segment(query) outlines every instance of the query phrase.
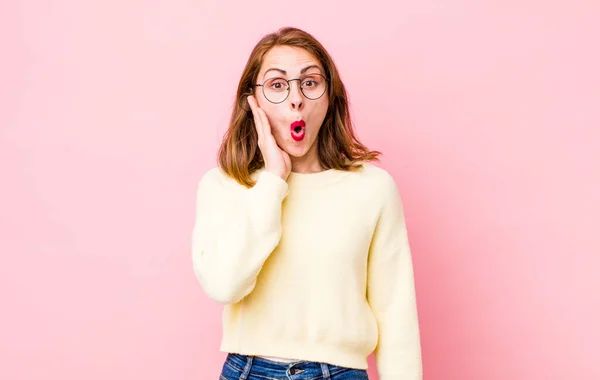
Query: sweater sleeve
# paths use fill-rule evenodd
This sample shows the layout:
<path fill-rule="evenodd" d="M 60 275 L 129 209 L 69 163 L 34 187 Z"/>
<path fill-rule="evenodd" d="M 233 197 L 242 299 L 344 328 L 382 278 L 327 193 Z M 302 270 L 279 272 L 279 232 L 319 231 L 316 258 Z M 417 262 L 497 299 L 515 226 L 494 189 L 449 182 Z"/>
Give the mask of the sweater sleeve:
<path fill-rule="evenodd" d="M 199 182 L 196 201 L 196 217 L 192 235 L 192 255 L 194 272 L 206 294 L 212 299 L 220 303 L 229 304 L 238 302 L 251 292 L 256 284 L 257 277 L 265 261 L 278 244 L 282 234 L 281 217 L 282 200 L 287 196 L 288 186 L 286 181 L 267 171 L 261 172 L 254 187 L 247 189 L 234 189 L 226 184 L 227 178 L 216 168 L 207 172 Z"/>
<path fill-rule="evenodd" d="M 422 361 L 420 337 L 412 261 L 401 198 L 393 178 L 388 175 L 383 189 L 382 206 L 370 249 L 368 265 L 368 283 L 367 294 L 369 303 L 377 320 L 379 331 L 378 345 L 375 349 L 375 356 L 380 380 L 422 380 Z"/>

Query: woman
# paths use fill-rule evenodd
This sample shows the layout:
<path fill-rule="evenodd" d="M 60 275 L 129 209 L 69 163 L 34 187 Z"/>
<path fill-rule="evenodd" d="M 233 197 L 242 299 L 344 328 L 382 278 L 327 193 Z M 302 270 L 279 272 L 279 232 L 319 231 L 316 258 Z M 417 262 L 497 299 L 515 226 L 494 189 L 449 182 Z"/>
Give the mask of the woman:
<path fill-rule="evenodd" d="M 230 124 L 219 151 L 219 165 L 204 174 L 198 186 L 196 220 L 193 232 L 193 261 L 195 274 L 207 295 L 224 305 L 221 351 L 228 353 L 220 379 L 325 379 L 338 380 L 367 379 L 367 357 L 374 351 L 381 380 L 416 380 L 422 378 L 421 351 L 411 256 L 401 201 L 393 178 L 385 171 L 369 162 L 377 159 L 379 152 L 369 150 L 355 138 L 350 118 L 346 91 L 333 61 L 322 45 L 309 34 L 296 28 L 284 28 L 261 39 L 252 52 L 242 75 Z"/>

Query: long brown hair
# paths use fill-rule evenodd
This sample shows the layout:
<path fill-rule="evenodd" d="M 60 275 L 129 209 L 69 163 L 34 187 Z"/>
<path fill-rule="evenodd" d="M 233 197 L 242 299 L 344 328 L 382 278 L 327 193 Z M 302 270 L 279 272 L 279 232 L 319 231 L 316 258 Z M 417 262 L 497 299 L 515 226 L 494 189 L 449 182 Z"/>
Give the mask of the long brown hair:
<path fill-rule="evenodd" d="M 359 161 L 376 161 L 381 153 L 377 151 L 371 151 L 358 140 L 354 132 L 349 110 L 347 94 L 333 60 L 323 46 L 310 34 L 297 28 L 286 27 L 263 37 L 254 48 L 246 64 L 238 86 L 237 93 L 228 129 L 224 136 L 218 154 L 218 160 L 220 168 L 239 183 L 247 187 L 252 187 L 256 183 L 250 178 L 250 174 L 265 165 L 258 144 L 258 135 L 255 128 L 253 117 L 246 100 L 247 96 L 254 93 L 253 89 L 265 55 L 274 46 L 291 46 L 305 49 L 319 60 L 325 71 L 325 75 L 329 80 L 328 92 L 329 98 L 328 110 L 317 138 L 319 162 L 324 169 L 355 170 L 360 166 Z"/>

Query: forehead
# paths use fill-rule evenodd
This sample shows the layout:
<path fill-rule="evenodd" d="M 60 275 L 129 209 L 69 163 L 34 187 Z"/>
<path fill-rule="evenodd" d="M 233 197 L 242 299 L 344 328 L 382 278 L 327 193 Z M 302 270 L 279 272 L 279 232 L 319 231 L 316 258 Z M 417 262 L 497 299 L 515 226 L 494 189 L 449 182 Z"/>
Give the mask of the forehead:
<path fill-rule="evenodd" d="M 263 58 L 263 61 L 259 72 L 259 76 L 263 76 L 265 72 L 271 68 L 277 68 L 287 71 L 288 75 L 294 76 L 299 74 L 302 68 L 312 65 L 318 65 L 322 71 L 322 66 L 319 61 L 319 60 L 306 50 L 301 48 L 288 46 L 276 46 L 267 52 Z"/>

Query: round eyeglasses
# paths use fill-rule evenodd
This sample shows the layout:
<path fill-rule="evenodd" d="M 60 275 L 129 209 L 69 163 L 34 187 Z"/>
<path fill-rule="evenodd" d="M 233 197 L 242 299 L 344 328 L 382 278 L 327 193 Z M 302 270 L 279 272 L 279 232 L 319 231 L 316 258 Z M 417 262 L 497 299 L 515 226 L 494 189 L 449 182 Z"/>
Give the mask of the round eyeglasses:
<path fill-rule="evenodd" d="M 323 96 L 327 89 L 328 79 L 320 74 L 309 74 L 300 78 L 291 79 L 287 80 L 279 77 L 267 79 L 261 84 L 256 84 L 254 85 L 262 87 L 263 94 L 268 101 L 272 103 L 277 104 L 284 102 L 290 94 L 290 83 L 293 81 L 299 81 L 302 94 L 308 99 L 312 100 L 316 100 Z"/>

